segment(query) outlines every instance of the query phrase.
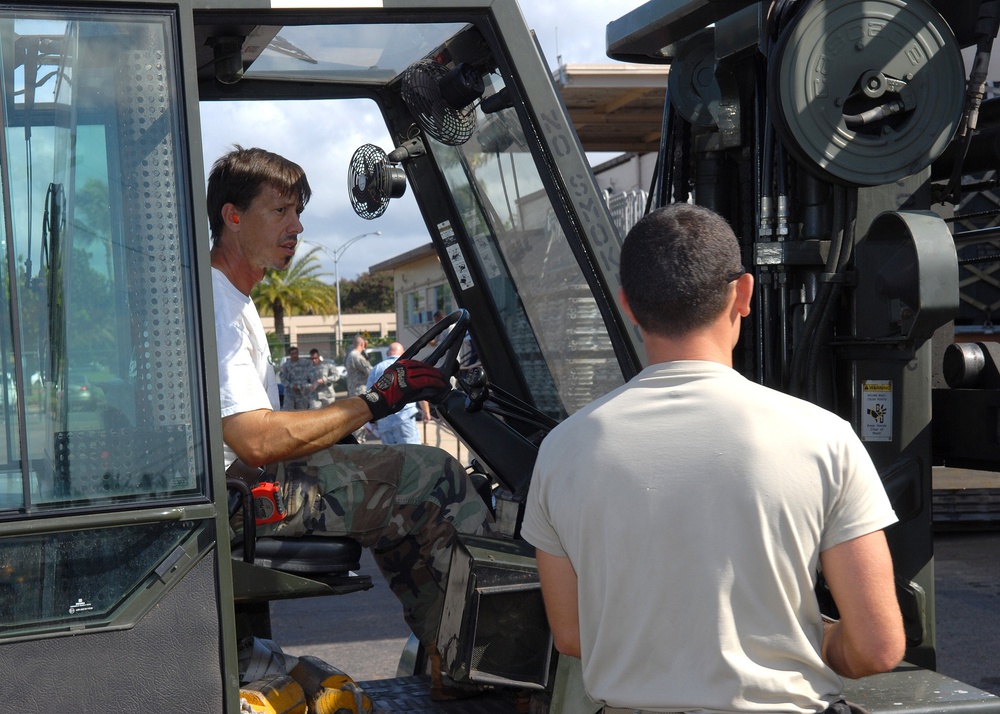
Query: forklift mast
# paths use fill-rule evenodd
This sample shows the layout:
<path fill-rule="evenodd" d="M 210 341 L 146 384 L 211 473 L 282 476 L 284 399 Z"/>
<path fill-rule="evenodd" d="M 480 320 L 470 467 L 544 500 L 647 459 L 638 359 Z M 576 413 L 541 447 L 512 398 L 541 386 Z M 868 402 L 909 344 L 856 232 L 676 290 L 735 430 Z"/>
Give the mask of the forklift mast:
<path fill-rule="evenodd" d="M 851 422 L 874 460 L 900 521 L 887 531 L 908 638 L 907 661 L 934 668 L 932 465 L 964 465 L 956 435 L 970 419 L 958 389 L 947 404 L 932 401 L 933 386 L 944 387 L 942 358 L 953 339 L 960 298 L 957 241 L 949 222 L 967 187 L 965 160 L 977 153 L 972 142 L 984 130 L 986 70 L 1000 19 L 998 4 L 884 0 L 736 2 L 653 0 L 607 25 L 607 52 L 615 60 L 670 64 L 661 143 L 650 206 L 690 200 L 724 214 L 740 237 L 745 261 L 756 277 L 756 306 L 738 349 L 736 367 L 756 381 L 815 402 Z M 990 453 L 971 466 L 996 468 L 998 455 L 995 432 L 984 447 Z M 956 370 L 978 375 L 956 355 Z"/>

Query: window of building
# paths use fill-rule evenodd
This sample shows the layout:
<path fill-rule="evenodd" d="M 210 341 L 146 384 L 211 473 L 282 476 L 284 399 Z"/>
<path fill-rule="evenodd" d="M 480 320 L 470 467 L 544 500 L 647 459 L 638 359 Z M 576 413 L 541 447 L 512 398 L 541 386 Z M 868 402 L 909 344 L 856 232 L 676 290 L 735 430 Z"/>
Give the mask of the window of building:
<path fill-rule="evenodd" d="M 434 287 L 434 303 L 433 312 L 439 310 L 447 314 L 454 310 L 454 302 L 452 292 L 449 285 L 443 284 Z"/>

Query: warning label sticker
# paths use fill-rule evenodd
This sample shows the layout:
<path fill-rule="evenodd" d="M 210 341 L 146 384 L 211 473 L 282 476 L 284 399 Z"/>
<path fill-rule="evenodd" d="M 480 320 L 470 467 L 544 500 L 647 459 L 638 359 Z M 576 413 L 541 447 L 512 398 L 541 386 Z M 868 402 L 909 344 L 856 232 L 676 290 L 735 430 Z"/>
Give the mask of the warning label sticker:
<path fill-rule="evenodd" d="M 446 247 L 446 253 L 454 271 L 461 290 L 467 290 L 475 285 L 469 268 L 463 253 L 460 247 L 450 222 L 446 221 L 437 225 L 442 240 Z"/>
<path fill-rule="evenodd" d="M 862 391 L 861 438 L 865 441 L 876 441 L 887 442 L 892 441 L 892 382 L 888 380 L 873 380 L 862 382 Z"/>

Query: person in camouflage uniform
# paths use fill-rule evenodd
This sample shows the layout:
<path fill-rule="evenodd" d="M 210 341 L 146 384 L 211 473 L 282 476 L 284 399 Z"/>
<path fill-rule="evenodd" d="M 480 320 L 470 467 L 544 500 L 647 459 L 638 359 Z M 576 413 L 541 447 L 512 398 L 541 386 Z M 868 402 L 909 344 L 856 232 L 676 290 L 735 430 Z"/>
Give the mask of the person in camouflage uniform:
<path fill-rule="evenodd" d="M 318 350 L 314 348 L 310 352 L 310 359 L 311 365 L 309 376 L 311 387 L 310 408 L 317 409 L 335 402 L 335 386 L 338 376 L 336 368 L 332 362 L 323 360 Z"/>
<path fill-rule="evenodd" d="M 279 411 L 277 385 L 264 330 L 249 294 L 269 269 L 287 269 L 303 229 L 298 217 L 312 193 L 301 167 L 269 151 L 236 147 L 215 162 L 209 176 L 207 201 L 212 237 L 211 258 L 224 451 L 227 470 L 238 460 L 252 468 L 263 466 L 279 481 L 286 501 L 286 518 L 276 524 L 262 525 L 260 534 L 349 536 L 371 549 L 386 580 L 402 602 L 407 622 L 427 650 L 432 667 L 432 698 L 451 698 L 440 677 L 440 659 L 435 640 L 443 604 L 451 550 L 458 533 L 482 534 L 491 530 L 492 516 L 460 464 L 443 451 L 423 446 L 338 446 L 339 441 L 368 422 L 383 418 L 413 401 L 441 399 L 450 388 L 438 369 L 412 360 L 397 360 L 368 391 L 315 410 Z"/>
<path fill-rule="evenodd" d="M 368 341 L 362 335 L 358 334 L 353 337 L 352 346 L 345 359 L 347 390 L 348 396 L 357 396 L 362 394 L 367 390 L 366 380 L 373 368 L 364 353 Z M 363 427 L 354 432 L 354 436 L 358 443 L 365 443 L 367 436 L 367 429 Z"/>
<path fill-rule="evenodd" d="M 293 346 L 289 350 L 289 357 L 282 365 L 280 371 L 280 378 L 285 390 L 285 398 L 282 408 L 286 410 L 303 410 L 309 408 L 312 389 L 312 382 L 310 374 L 312 364 L 300 358 L 298 348 Z"/>
<path fill-rule="evenodd" d="M 345 359 L 346 375 L 348 396 L 357 396 L 366 391 L 366 379 L 373 368 L 364 353 L 367 343 L 363 335 L 355 335 L 352 342 L 352 347 Z"/>

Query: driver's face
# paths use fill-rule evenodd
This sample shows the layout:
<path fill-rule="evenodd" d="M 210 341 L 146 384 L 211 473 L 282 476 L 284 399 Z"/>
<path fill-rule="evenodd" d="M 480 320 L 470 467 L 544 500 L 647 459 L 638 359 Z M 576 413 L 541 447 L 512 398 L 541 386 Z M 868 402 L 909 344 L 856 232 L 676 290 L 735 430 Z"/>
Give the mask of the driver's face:
<path fill-rule="evenodd" d="M 247 260 L 255 267 L 262 270 L 270 269 L 285 270 L 293 259 L 298 241 L 297 236 L 304 230 L 299 218 L 303 208 L 298 196 L 283 194 L 271 185 L 265 185 L 246 211 L 240 213 L 239 244 Z"/>

